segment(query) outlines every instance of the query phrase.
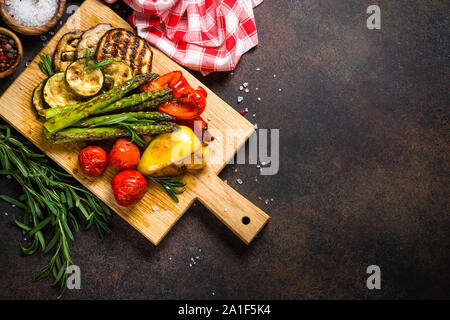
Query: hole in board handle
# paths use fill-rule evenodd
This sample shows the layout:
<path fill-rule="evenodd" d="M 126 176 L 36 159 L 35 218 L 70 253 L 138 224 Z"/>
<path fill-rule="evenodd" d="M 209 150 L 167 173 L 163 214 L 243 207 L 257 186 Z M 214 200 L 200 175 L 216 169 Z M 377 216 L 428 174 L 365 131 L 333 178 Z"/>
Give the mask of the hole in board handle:
<path fill-rule="evenodd" d="M 245 216 L 242 218 L 242 222 L 244 225 L 248 225 L 250 222 L 251 221 L 249 217 Z"/>

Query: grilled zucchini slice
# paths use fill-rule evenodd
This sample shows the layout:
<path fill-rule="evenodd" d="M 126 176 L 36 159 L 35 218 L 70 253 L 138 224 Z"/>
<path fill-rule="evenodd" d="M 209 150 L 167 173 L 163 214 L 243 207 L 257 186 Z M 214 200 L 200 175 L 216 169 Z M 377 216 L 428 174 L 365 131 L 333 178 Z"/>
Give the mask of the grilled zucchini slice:
<path fill-rule="evenodd" d="M 101 68 L 90 70 L 85 70 L 90 66 L 92 66 L 96 63 L 92 60 L 89 60 L 85 69 L 85 64 L 86 58 L 77 60 L 69 65 L 65 72 L 65 76 L 66 82 L 74 94 L 79 96 L 88 98 L 98 94 L 103 87 L 105 78 L 103 72 Z"/>
<path fill-rule="evenodd" d="M 39 116 L 45 117 L 45 109 L 48 107 L 45 102 L 43 98 L 43 88 L 45 81 L 45 80 L 41 82 L 34 88 L 32 95 L 32 104 L 36 110 Z"/>
<path fill-rule="evenodd" d="M 109 90 L 125 81 L 129 80 L 133 78 L 134 74 L 133 70 L 129 64 L 124 61 L 120 59 L 114 59 L 116 60 L 112 63 L 103 67 L 103 71 L 105 76 L 105 89 Z"/>
<path fill-rule="evenodd" d="M 53 108 L 65 106 L 79 103 L 82 100 L 74 94 L 71 90 L 66 83 L 65 78 L 65 72 L 59 72 L 50 77 L 46 82 L 43 89 L 43 99 L 49 106 Z"/>
<path fill-rule="evenodd" d="M 97 61 L 100 61 L 111 58 L 119 58 L 130 64 L 135 74 L 150 73 L 151 69 L 153 53 L 150 48 L 150 46 L 146 40 L 123 28 L 116 28 L 108 31 L 102 36 L 97 46 L 96 54 L 95 56 Z"/>

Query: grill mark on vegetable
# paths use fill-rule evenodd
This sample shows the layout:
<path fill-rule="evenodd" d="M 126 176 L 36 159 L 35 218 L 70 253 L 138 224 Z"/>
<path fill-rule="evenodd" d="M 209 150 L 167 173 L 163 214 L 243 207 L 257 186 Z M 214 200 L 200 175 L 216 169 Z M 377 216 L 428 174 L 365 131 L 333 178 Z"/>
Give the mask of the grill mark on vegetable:
<path fill-rule="evenodd" d="M 131 53 L 128 61 L 130 61 L 131 66 L 136 73 L 136 67 L 135 62 L 134 60 L 137 53 L 137 50 L 139 46 L 140 42 L 138 38 L 134 38 L 133 46 L 131 48 Z"/>

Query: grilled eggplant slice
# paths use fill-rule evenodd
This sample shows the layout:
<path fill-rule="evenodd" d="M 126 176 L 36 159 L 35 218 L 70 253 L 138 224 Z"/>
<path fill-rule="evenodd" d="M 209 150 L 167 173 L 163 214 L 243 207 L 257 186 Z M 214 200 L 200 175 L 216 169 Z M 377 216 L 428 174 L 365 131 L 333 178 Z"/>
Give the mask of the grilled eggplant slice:
<path fill-rule="evenodd" d="M 129 64 L 124 61 L 120 59 L 114 59 L 116 60 L 112 63 L 103 67 L 103 71 L 105 76 L 105 88 L 109 90 L 110 89 L 120 84 L 125 81 L 132 79 L 134 76 L 133 70 Z"/>
<path fill-rule="evenodd" d="M 100 61 L 111 58 L 119 58 L 130 64 L 135 74 L 147 73 L 151 72 L 151 66 L 153 54 L 147 41 L 137 36 L 133 33 L 127 30 L 121 28 L 117 28 L 108 31 L 103 35 L 98 44 L 96 54 L 96 60 Z"/>
<path fill-rule="evenodd" d="M 46 82 L 43 89 L 43 99 L 49 106 L 53 108 L 65 106 L 80 103 L 81 99 L 74 94 L 71 90 L 66 83 L 65 78 L 65 72 L 59 72 L 50 77 Z"/>
<path fill-rule="evenodd" d="M 65 72 L 65 76 L 66 82 L 69 87 L 75 95 L 86 98 L 91 97 L 99 93 L 103 86 L 105 78 L 104 79 L 103 71 L 99 68 L 91 70 L 87 70 L 88 67 L 95 65 L 95 61 L 91 60 L 90 59 L 85 67 L 86 58 L 82 58 L 70 64 L 67 68 Z"/>
<path fill-rule="evenodd" d="M 44 80 L 37 85 L 33 91 L 32 96 L 32 104 L 36 110 L 39 116 L 45 117 L 45 109 L 48 107 L 45 102 L 43 98 L 43 88 L 45 81 L 46 80 Z"/>
<path fill-rule="evenodd" d="M 96 52 L 97 45 L 101 37 L 109 30 L 114 29 L 110 24 L 106 24 L 102 23 L 95 26 L 85 31 L 82 35 L 78 43 L 77 48 L 77 59 L 83 58 L 87 56 L 88 51 L 91 51 L 92 55 Z"/>
<path fill-rule="evenodd" d="M 65 70 L 69 64 L 75 60 L 76 51 L 78 43 L 83 32 L 84 31 L 77 31 L 73 32 L 70 32 L 63 35 L 59 41 L 54 52 L 53 57 L 53 68 L 55 72 L 60 72 Z"/>

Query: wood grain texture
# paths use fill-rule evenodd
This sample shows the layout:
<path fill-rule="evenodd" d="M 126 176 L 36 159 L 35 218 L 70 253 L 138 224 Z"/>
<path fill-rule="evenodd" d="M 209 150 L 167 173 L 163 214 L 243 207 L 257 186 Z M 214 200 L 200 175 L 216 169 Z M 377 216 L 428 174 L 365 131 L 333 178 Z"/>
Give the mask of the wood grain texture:
<path fill-rule="evenodd" d="M 182 215 L 197 198 L 203 203 L 241 239 L 248 244 L 269 219 L 267 215 L 218 178 L 217 175 L 226 164 L 254 131 L 254 126 L 205 86 L 208 95 L 206 109 L 203 115 L 208 121 L 211 133 L 218 138 L 210 144 L 211 158 L 206 168 L 196 175 L 186 174 L 187 190 L 179 198 L 179 203 L 174 202 L 152 182 L 150 182 L 147 194 L 137 205 L 127 208 L 117 206 L 109 183 L 116 171 L 110 166 L 101 178 L 93 179 L 84 176 L 78 169 L 77 154 L 81 148 L 80 144 L 72 143 L 60 145 L 51 145 L 46 143 L 42 130 L 42 124 L 37 118 L 30 104 L 32 90 L 44 77 L 38 66 L 39 57 L 36 57 L 27 68 L 8 89 L 0 99 L 0 115 L 57 163 L 71 174 L 155 245 L 159 243 Z M 109 22 L 114 26 L 133 30 L 129 25 L 109 8 L 97 0 L 86 0 L 41 52 L 43 54 L 52 54 L 57 42 L 64 33 L 81 29 L 87 29 L 99 23 Z M 156 48 L 151 48 L 154 52 L 153 71 L 160 74 L 175 70 L 181 70 L 189 82 L 195 87 L 202 84 L 193 76 Z M 241 223 L 244 216 L 250 219 L 250 224 Z"/>
<path fill-rule="evenodd" d="M 66 0 L 59 0 L 59 6 L 56 11 L 55 15 L 49 22 L 44 25 L 36 27 L 30 27 L 19 24 L 9 13 L 6 7 L 6 0 L 0 0 L 0 14 L 4 22 L 10 27 L 17 32 L 26 35 L 40 35 L 47 32 L 54 27 L 55 27 L 58 22 L 61 18 L 64 12 L 66 5 Z"/>

